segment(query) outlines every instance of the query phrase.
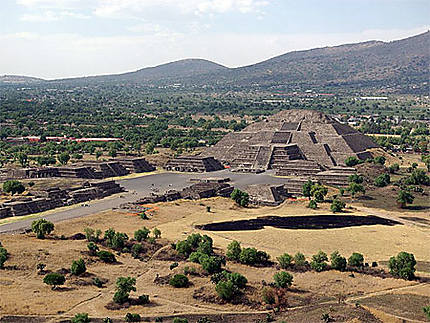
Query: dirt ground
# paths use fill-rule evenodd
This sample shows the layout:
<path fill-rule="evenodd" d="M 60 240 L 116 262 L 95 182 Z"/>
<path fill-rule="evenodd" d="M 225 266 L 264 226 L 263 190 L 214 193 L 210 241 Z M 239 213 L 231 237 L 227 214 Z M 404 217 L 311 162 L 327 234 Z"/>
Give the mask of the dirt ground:
<path fill-rule="evenodd" d="M 305 207 L 306 201 L 290 201 L 278 207 L 238 208 L 230 199 L 214 198 L 197 201 L 179 201 L 153 205 L 150 220 L 143 220 L 134 214 L 117 211 L 110 211 L 55 224 L 54 237 L 64 235 L 66 240 L 50 237 L 44 240 L 37 240 L 33 234 L 0 235 L 0 240 L 10 255 L 4 270 L 0 270 L 0 317 L 5 316 L 2 322 L 13 322 L 7 315 L 32 316 L 54 322 L 71 317 L 77 313 L 85 312 L 95 318 L 110 317 L 120 319 L 128 312 L 137 313 L 153 320 L 159 316 L 164 316 L 167 323 L 172 316 L 189 317 L 193 323 L 200 317 L 208 316 L 217 322 L 253 322 L 273 314 L 261 303 L 261 292 L 266 282 L 273 282 L 273 276 L 278 270 L 276 266 L 254 267 L 228 262 L 226 269 L 244 274 L 249 282 L 246 290 L 247 304 L 219 303 L 212 283 L 207 276 L 190 276 L 191 286 L 184 289 L 176 289 L 168 285 L 160 285 L 153 282 L 156 277 L 183 272 L 185 266 L 195 266 L 198 270 L 200 265 L 179 261 L 179 266 L 173 270 L 169 268 L 173 261 L 162 256 L 164 251 L 169 250 L 170 244 L 194 232 L 206 233 L 213 238 L 216 252 L 223 253 L 231 240 L 239 240 L 244 247 L 252 246 L 268 252 L 273 259 L 285 252 L 293 254 L 299 251 L 305 254 L 308 259 L 321 249 L 328 254 L 336 250 L 347 257 L 353 252 L 363 253 L 366 262 L 378 261 L 382 268 L 388 259 L 400 251 L 412 252 L 420 263 L 427 264 L 430 260 L 427 243 L 430 239 L 430 226 L 410 219 L 409 212 L 388 212 L 356 206 L 347 215 L 377 215 L 397 220 L 403 224 L 391 226 L 378 225 L 319 230 L 299 230 L 265 227 L 261 230 L 221 232 L 203 231 L 196 229 L 196 225 L 273 215 L 278 216 L 287 216 L 331 214 L 327 205 L 322 204 L 320 209 L 312 211 Z M 322 314 L 327 313 L 337 321 L 364 322 L 396 321 L 400 318 L 423 320 L 421 305 L 430 302 L 430 283 L 414 281 L 410 282 L 392 278 L 382 278 L 356 273 L 352 278 L 348 272 L 328 271 L 322 273 L 308 272 L 293 272 L 294 280 L 292 288 L 287 293 L 289 311 L 274 315 L 276 319 L 288 322 L 320 322 Z M 165 248 L 144 261 L 133 259 L 130 254 L 117 255 L 118 264 L 105 264 L 88 255 L 85 240 L 72 240 L 67 238 L 89 227 L 105 230 L 111 227 L 132 237 L 134 231 L 144 226 L 161 229 L 162 235 L 161 243 Z M 145 293 L 150 295 L 151 304 L 110 311 L 105 306 L 112 300 L 116 279 L 121 276 L 131 276 L 137 279 L 137 291 L 131 293 L 131 298 Z M 65 285 L 54 291 L 42 282 L 43 275 L 37 274 L 36 265 L 45 262 L 47 271 L 57 271 L 63 268 L 70 268 L 72 261 L 82 257 L 87 265 L 87 273 L 82 277 L 74 277 L 67 273 Z M 105 288 L 98 288 L 90 283 L 95 276 L 107 280 Z M 413 217 L 428 219 L 430 215 L 423 212 L 414 212 Z M 417 273 L 421 277 L 430 277 L 426 269 Z M 206 212 L 206 206 L 211 206 L 211 212 Z M 28 322 L 28 318 L 23 318 L 23 322 Z"/>

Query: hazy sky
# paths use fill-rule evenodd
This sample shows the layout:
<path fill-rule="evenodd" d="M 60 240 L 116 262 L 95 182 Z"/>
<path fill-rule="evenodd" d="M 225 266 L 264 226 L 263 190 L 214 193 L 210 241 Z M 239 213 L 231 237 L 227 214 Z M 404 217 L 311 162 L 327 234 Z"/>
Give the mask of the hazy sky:
<path fill-rule="evenodd" d="M 175 0 L 0 0 L 0 74 L 13 74 L 52 78 L 124 72 L 185 58 L 204 58 L 232 67 L 251 64 L 290 51 L 376 39 L 386 41 L 404 38 L 426 31 L 430 28 L 430 0 Z"/>

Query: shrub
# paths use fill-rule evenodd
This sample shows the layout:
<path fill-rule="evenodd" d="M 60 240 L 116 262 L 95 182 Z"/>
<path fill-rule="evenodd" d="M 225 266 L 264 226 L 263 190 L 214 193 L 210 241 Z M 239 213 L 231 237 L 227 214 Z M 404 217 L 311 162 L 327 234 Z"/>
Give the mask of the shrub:
<path fill-rule="evenodd" d="M 172 323 L 188 323 L 188 320 L 185 318 L 174 318 Z"/>
<path fill-rule="evenodd" d="M 249 202 L 249 194 L 238 189 L 234 189 L 232 193 L 231 194 L 231 198 L 239 205 L 243 207 L 244 207 L 248 206 Z"/>
<path fill-rule="evenodd" d="M 351 182 L 348 187 L 347 190 L 351 193 L 352 197 L 355 197 L 356 194 L 359 193 L 365 194 L 365 189 L 363 185 L 355 183 L 356 182 Z"/>
<path fill-rule="evenodd" d="M 161 237 L 161 230 L 157 229 L 159 228 L 154 228 L 152 232 L 155 239 L 157 239 Z"/>
<path fill-rule="evenodd" d="M 200 258 L 204 255 L 208 256 L 207 255 L 201 252 L 197 251 L 196 252 L 192 252 L 189 257 L 188 260 L 195 263 L 200 263 Z"/>
<path fill-rule="evenodd" d="M 223 275 L 226 277 L 224 278 L 230 281 L 238 288 L 244 288 L 248 282 L 246 277 L 239 273 L 227 273 Z"/>
<path fill-rule="evenodd" d="M 395 163 L 395 164 L 389 166 L 388 169 L 389 173 L 393 174 L 399 171 L 400 167 L 399 168 L 399 164 Z"/>
<path fill-rule="evenodd" d="M 138 303 L 141 305 L 149 304 L 150 303 L 150 299 L 149 295 L 143 294 L 145 295 L 140 295 L 138 298 Z"/>
<path fill-rule="evenodd" d="M 3 247 L 2 247 L 0 243 L 0 269 L 3 269 L 4 268 L 4 264 L 8 258 L 8 254 L 7 250 Z"/>
<path fill-rule="evenodd" d="M 54 224 L 44 219 L 38 219 L 40 220 L 33 221 L 32 224 L 32 231 L 37 234 L 36 235 L 38 239 L 44 239 L 46 235 L 51 233 L 54 229 Z"/>
<path fill-rule="evenodd" d="M 16 180 L 7 180 L 9 181 L 5 181 L 3 185 L 3 191 L 6 193 L 10 193 L 13 195 L 16 193 L 20 194 L 24 192 L 25 190 L 25 189 L 24 185 L 20 182 Z"/>
<path fill-rule="evenodd" d="M 364 265 L 364 258 L 362 254 L 354 252 L 349 258 L 348 261 L 348 265 L 354 267 L 363 267 Z"/>
<path fill-rule="evenodd" d="M 328 258 L 326 253 L 322 251 L 319 251 L 318 253 L 312 256 L 312 260 L 310 264 L 311 268 L 316 271 L 319 272 L 320 272 L 326 269 L 327 268 L 327 264 Z"/>
<path fill-rule="evenodd" d="M 384 187 L 390 184 L 391 180 L 390 175 L 388 174 L 382 174 L 377 177 L 376 177 L 374 181 L 374 185 L 378 187 Z"/>
<path fill-rule="evenodd" d="M 340 212 L 344 209 L 346 205 L 345 202 L 342 201 L 338 199 L 334 199 L 330 207 L 330 208 L 333 213 Z"/>
<path fill-rule="evenodd" d="M 293 277 L 290 273 L 283 271 L 275 273 L 274 277 L 274 283 L 276 287 L 281 288 L 286 288 L 291 286 L 292 285 Z"/>
<path fill-rule="evenodd" d="M 423 307 L 423 311 L 426 315 L 429 320 L 430 320 L 430 305 L 428 306 Z"/>
<path fill-rule="evenodd" d="M 267 304 L 274 304 L 276 301 L 276 293 L 273 288 L 267 287 L 265 287 L 262 291 L 262 297 L 263 301 Z"/>
<path fill-rule="evenodd" d="M 92 281 L 93 285 L 94 285 L 99 288 L 102 288 L 104 284 L 102 280 L 100 278 L 96 277 L 95 278 L 94 277 Z"/>
<path fill-rule="evenodd" d="M 113 248 L 118 249 L 123 249 L 125 245 L 125 243 L 128 239 L 128 238 L 127 234 L 119 232 L 115 232 L 111 239 L 108 240 L 108 245 Z"/>
<path fill-rule="evenodd" d="M 205 255 L 207 257 L 204 257 L 204 256 L 200 258 L 200 263 L 202 266 L 202 268 L 210 274 L 212 274 L 221 271 L 222 263 L 223 263 L 221 258 L 213 256 L 209 256 Z"/>
<path fill-rule="evenodd" d="M 407 204 L 412 204 L 415 198 L 410 192 L 404 190 L 400 190 L 402 191 L 399 191 L 396 201 L 398 202 L 401 208 L 405 208 Z"/>
<path fill-rule="evenodd" d="M 294 262 L 295 266 L 300 267 L 301 267 L 306 265 L 306 259 L 304 255 L 302 254 L 303 253 L 297 252 L 294 257 Z"/>
<path fill-rule="evenodd" d="M 55 273 L 48 273 L 48 274 L 44 276 L 43 281 L 45 284 L 53 286 L 52 287 L 52 289 L 55 289 L 57 286 L 62 285 L 65 283 L 65 279 L 64 275 L 57 273 L 53 272 Z"/>
<path fill-rule="evenodd" d="M 72 262 L 71 268 L 71 272 L 72 274 L 77 276 L 83 274 L 85 271 L 86 273 L 86 267 L 85 263 L 83 259 L 79 259 Z"/>
<path fill-rule="evenodd" d="M 304 197 L 306 197 L 310 198 L 311 196 L 311 191 L 313 184 L 314 183 L 310 180 L 309 180 L 303 184 L 302 189 L 302 193 Z"/>
<path fill-rule="evenodd" d="M 186 240 L 190 245 L 193 248 L 197 248 L 199 244 L 202 240 L 202 236 L 200 234 L 196 233 L 189 235 Z"/>
<path fill-rule="evenodd" d="M 92 255 L 96 255 L 99 250 L 99 247 L 93 242 L 89 242 L 87 245 L 88 251 L 89 249 L 89 254 Z"/>
<path fill-rule="evenodd" d="M 169 280 L 169 284 L 174 287 L 177 288 L 183 288 L 188 287 L 189 283 L 189 281 L 188 277 L 182 274 L 176 274 Z"/>
<path fill-rule="evenodd" d="M 283 269 L 287 269 L 287 268 L 291 267 L 292 263 L 293 257 L 287 253 L 284 253 L 284 254 L 278 257 L 277 259 L 279 263 L 281 268 Z"/>
<path fill-rule="evenodd" d="M 128 301 L 130 291 L 136 291 L 136 287 L 135 286 L 136 282 L 136 278 L 126 277 L 119 277 L 116 282 L 116 291 L 114 295 L 113 300 L 115 303 L 122 304 Z"/>
<path fill-rule="evenodd" d="M 171 264 L 169 268 L 171 270 L 172 270 L 180 265 L 179 264 L 178 262 L 175 262 Z"/>
<path fill-rule="evenodd" d="M 106 263 L 112 263 L 116 262 L 116 259 L 114 254 L 108 251 L 102 250 L 97 252 L 97 255 L 100 259 L 101 260 Z"/>
<path fill-rule="evenodd" d="M 336 251 L 332 253 L 330 257 L 331 259 L 331 266 L 332 268 L 340 271 L 344 271 L 346 268 L 347 263 L 346 258 L 340 255 L 338 251 Z"/>
<path fill-rule="evenodd" d="M 136 258 L 140 256 L 138 255 L 142 252 L 143 252 L 144 249 L 142 245 L 143 244 L 138 243 L 134 244 L 131 248 L 131 252 L 133 257 Z"/>
<path fill-rule="evenodd" d="M 198 246 L 197 251 L 205 254 L 209 255 L 213 253 L 213 248 L 212 241 L 211 241 L 203 240 L 205 241 L 201 241 Z"/>
<path fill-rule="evenodd" d="M 91 320 L 88 315 L 88 313 L 78 313 L 71 319 L 71 323 L 89 323 Z"/>
<path fill-rule="evenodd" d="M 355 174 L 351 174 L 353 175 L 350 175 L 348 179 L 350 181 L 348 182 L 359 184 L 363 183 L 364 179 L 365 178 L 361 175 Z"/>
<path fill-rule="evenodd" d="M 126 322 L 140 322 L 141 320 L 141 316 L 139 314 L 135 313 L 127 313 L 124 318 Z"/>
<path fill-rule="evenodd" d="M 313 185 L 311 190 L 311 194 L 315 199 L 315 201 L 320 203 L 324 202 L 325 196 L 326 196 L 328 192 L 328 188 L 324 186 L 317 183 Z"/>
<path fill-rule="evenodd" d="M 237 241 L 232 241 L 228 246 L 226 255 L 227 259 L 237 261 L 239 261 L 239 259 L 241 252 L 241 247 L 239 242 Z"/>
<path fill-rule="evenodd" d="M 258 259 L 257 256 L 257 249 L 253 248 L 243 248 L 239 256 L 239 261 L 244 264 L 252 265 L 256 264 Z"/>
<path fill-rule="evenodd" d="M 192 251 L 192 246 L 188 241 L 184 240 L 185 241 L 179 241 L 176 245 L 176 251 L 180 254 L 186 257 L 188 257 Z"/>
<path fill-rule="evenodd" d="M 99 241 L 100 236 L 101 234 L 101 230 L 97 229 L 98 230 L 95 230 L 91 228 L 85 228 L 84 230 L 86 238 L 89 242 L 95 242 Z"/>
<path fill-rule="evenodd" d="M 197 269 L 194 267 L 189 266 L 185 266 L 184 269 L 184 275 L 196 275 L 197 273 Z"/>
<path fill-rule="evenodd" d="M 360 161 L 357 157 L 353 156 L 352 156 L 345 158 L 345 165 L 349 167 L 352 167 L 357 165 L 361 162 Z"/>
<path fill-rule="evenodd" d="M 406 180 L 406 184 L 409 185 L 430 185 L 430 178 L 423 169 L 414 169 L 411 173 L 411 174 Z"/>
<path fill-rule="evenodd" d="M 410 280 L 414 279 L 415 275 L 415 270 L 416 261 L 414 255 L 411 253 L 404 252 L 400 252 L 396 257 L 391 257 L 388 265 L 390 272 L 394 276 L 402 278 L 406 280 Z"/>
<path fill-rule="evenodd" d="M 134 236 L 135 240 L 139 242 L 141 242 L 147 239 L 150 233 L 150 230 L 148 228 L 144 227 L 143 228 L 136 231 L 135 230 Z"/>
<path fill-rule="evenodd" d="M 383 156 L 378 156 L 374 158 L 374 163 L 382 165 L 384 165 L 386 161 L 386 158 Z"/>
<path fill-rule="evenodd" d="M 225 300 L 229 301 L 235 296 L 238 291 L 237 285 L 236 287 L 233 282 L 229 280 L 222 280 L 217 283 L 215 288 L 217 293 L 219 297 Z"/>
<path fill-rule="evenodd" d="M 307 207 L 311 209 L 317 209 L 318 206 L 316 201 L 314 200 L 310 200 Z"/>

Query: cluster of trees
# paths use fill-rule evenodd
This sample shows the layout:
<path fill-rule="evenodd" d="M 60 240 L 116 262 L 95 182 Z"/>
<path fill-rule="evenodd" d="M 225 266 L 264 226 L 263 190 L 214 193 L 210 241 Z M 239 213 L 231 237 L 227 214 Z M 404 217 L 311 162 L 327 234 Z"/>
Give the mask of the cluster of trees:
<path fill-rule="evenodd" d="M 246 192 L 242 191 L 239 189 L 234 189 L 232 193 L 231 192 L 231 197 L 238 205 L 243 207 L 247 207 L 249 203 L 249 194 Z"/>
<path fill-rule="evenodd" d="M 264 251 L 258 250 L 255 248 L 242 248 L 239 241 L 234 240 L 228 245 L 226 255 L 227 259 L 238 262 L 248 265 L 265 265 L 269 262 L 270 256 Z"/>

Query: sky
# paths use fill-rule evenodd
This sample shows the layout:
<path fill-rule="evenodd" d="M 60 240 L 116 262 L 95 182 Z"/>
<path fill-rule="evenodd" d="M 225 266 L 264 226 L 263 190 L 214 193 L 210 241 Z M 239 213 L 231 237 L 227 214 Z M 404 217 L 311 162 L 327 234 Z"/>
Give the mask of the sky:
<path fill-rule="evenodd" d="M 371 40 L 393 41 L 418 34 L 430 30 L 430 0 L 0 0 L 0 74 L 26 75 L 48 79 L 127 72 L 185 58 L 203 58 L 231 67 L 249 65 L 287 52 Z"/>

